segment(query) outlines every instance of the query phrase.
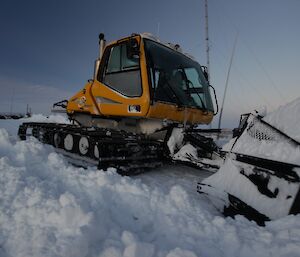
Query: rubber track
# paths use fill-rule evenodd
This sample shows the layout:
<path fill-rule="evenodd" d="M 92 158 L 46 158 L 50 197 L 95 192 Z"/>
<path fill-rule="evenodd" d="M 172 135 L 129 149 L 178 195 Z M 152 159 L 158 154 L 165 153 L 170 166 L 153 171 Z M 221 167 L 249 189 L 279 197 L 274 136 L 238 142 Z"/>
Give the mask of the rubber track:
<path fill-rule="evenodd" d="M 127 132 L 110 129 L 89 127 L 83 127 L 67 124 L 30 122 L 28 123 L 23 123 L 19 128 L 18 134 L 21 140 L 25 140 L 29 136 L 33 136 L 42 142 L 63 150 L 68 154 L 78 155 L 89 160 L 98 161 L 98 169 L 106 169 L 109 167 L 115 167 L 120 174 L 129 175 L 135 174 L 148 168 L 156 167 L 161 165 L 164 157 L 164 147 L 163 142 L 147 139 L 145 136 Z M 86 153 L 80 152 L 80 140 L 84 136 L 88 142 L 88 147 L 86 147 Z M 73 144 L 72 145 L 72 149 L 66 150 L 66 139 L 67 135 L 71 135 Z M 95 153 L 95 149 L 97 149 L 98 154 Z"/>

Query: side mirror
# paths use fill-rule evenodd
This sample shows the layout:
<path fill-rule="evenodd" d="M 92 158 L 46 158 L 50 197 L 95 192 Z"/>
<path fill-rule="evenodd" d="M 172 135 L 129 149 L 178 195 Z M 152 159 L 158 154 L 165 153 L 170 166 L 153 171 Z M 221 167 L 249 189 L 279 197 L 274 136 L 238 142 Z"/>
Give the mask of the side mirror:
<path fill-rule="evenodd" d="M 209 83 L 209 87 L 212 88 L 214 95 L 216 107 L 217 110 L 216 111 L 214 114 L 214 117 L 219 111 L 218 101 L 217 98 L 215 88 L 211 85 Z"/>
<path fill-rule="evenodd" d="M 134 38 L 132 38 L 128 41 L 127 46 L 127 57 L 130 59 L 139 59 L 139 54 L 140 52 L 138 43 L 136 39 Z"/>

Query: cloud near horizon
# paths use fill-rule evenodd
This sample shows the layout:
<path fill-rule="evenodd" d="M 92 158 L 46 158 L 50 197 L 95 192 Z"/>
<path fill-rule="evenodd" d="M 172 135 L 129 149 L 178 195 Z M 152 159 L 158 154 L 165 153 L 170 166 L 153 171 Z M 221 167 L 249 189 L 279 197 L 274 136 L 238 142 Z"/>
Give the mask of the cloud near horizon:
<path fill-rule="evenodd" d="M 25 113 L 27 104 L 28 104 L 31 109 L 33 113 L 49 114 L 51 110 L 53 103 L 66 99 L 70 98 L 75 92 L 70 92 L 64 89 L 54 87 L 47 85 L 32 84 L 25 82 L 20 81 L 10 78 L 0 77 L 0 87 L 1 91 L 0 100 L 0 112 L 6 112 Z"/>

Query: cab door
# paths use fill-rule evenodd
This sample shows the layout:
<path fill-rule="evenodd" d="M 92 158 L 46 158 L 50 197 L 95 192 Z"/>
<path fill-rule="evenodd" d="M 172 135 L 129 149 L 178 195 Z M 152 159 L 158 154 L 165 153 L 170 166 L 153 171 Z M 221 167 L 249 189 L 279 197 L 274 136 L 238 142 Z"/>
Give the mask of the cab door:
<path fill-rule="evenodd" d="M 106 47 L 101 63 L 98 76 L 98 81 L 95 82 L 92 88 L 92 94 L 94 98 L 101 115 L 108 116 L 114 115 L 117 116 L 145 116 L 149 107 L 149 90 L 147 90 L 147 86 L 143 86 L 143 81 L 147 81 L 146 69 L 143 68 L 145 61 L 144 53 L 142 50 L 141 41 L 139 37 L 135 37 L 118 41 Z"/>

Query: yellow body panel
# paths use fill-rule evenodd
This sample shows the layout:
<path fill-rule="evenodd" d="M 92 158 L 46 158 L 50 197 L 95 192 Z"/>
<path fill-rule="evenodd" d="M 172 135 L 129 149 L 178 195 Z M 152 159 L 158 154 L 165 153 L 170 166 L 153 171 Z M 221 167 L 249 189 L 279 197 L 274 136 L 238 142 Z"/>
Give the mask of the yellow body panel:
<path fill-rule="evenodd" d="M 127 97 L 121 94 L 102 83 L 96 80 L 87 83 L 84 88 L 69 100 L 67 108 L 67 114 L 80 113 L 85 113 L 102 117 L 130 117 L 145 118 L 163 120 L 169 120 L 181 123 L 196 124 L 208 124 L 212 121 L 213 113 L 194 108 L 180 108 L 173 103 L 150 102 L 150 91 L 144 46 L 140 36 L 135 37 L 140 46 L 140 67 L 142 87 L 142 95 L 139 97 Z M 140 106 L 140 112 L 129 112 L 129 105 L 136 105 Z M 126 39 L 112 42 L 109 46 L 129 39 Z"/>
<path fill-rule="evenodd" d="M 147 115 L 147 118 L 165 119 L 180 122 L 178 123 L 199 124 L 208 124 L 212 121 L 213 115 L 213 113 L 209 112 L 205 112 L 201 110 L 193 108 L 180 108 L 174 104 L 164 103 L 160 102 L 156 102 L 153 106 L 150 106 L 150 109 Z"/>
<path fill-rule="evenodd" d="M 71 114 L 75 112 L 80 112 L 94 114 L 99 115 L 99 110 L 98 110 L 90 91 L 93 83 L 92 82 L 88 82 L 83 89 L 74 95 L 68 102 L 67 109 L 67 114 Z"/>

